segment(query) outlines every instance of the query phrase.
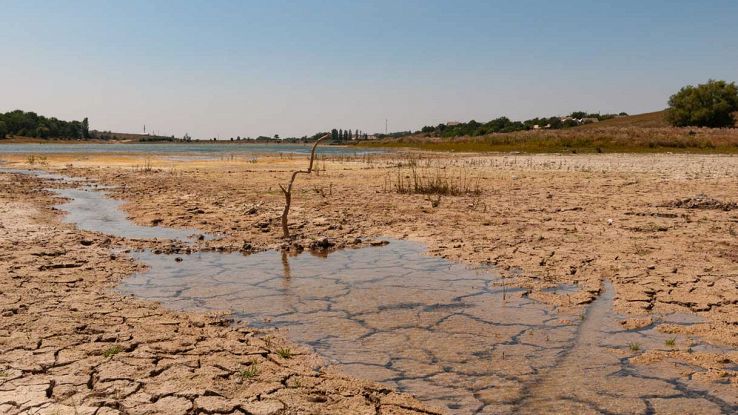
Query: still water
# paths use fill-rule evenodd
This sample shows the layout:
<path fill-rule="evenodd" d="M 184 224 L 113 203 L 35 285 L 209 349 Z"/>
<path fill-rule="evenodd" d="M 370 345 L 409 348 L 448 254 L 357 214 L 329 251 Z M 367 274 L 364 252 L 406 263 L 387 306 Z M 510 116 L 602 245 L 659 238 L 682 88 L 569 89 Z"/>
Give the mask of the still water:
<path fill-rule="evenodd" d="M 65 153 L 127 153 L 150 154 L 196 154 L 204 156 L 228 153 L 243 154 L 287 153 L 300 154 L 309 154 L 312 144 L 254 144 L 212 143 L 140 144 L 125 144 L 113 143 L 109 144 L 95 143 L 67 144 L 37 144 L 25 143 L 23 144 L 0 144 L 0 156 L 4 153 L 52 154 Z M 330 155 L 360 155 L 374 153 L 379 153 L 385 151 L 380 149 L 367 149 L 359 147 L 320 145 L 316 153 Z"/>

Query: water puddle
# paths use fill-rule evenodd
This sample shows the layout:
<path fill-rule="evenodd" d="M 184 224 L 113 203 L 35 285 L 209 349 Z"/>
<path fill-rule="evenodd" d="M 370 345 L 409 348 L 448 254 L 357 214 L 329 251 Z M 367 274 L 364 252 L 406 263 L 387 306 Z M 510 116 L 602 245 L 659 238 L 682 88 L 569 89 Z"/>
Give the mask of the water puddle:
<path fill-rule="evenodd" d="M 109 198 L 104 191 L 88 186 L 84 186 L 80 188 L 48 189 L 59 196 L 70 200 L 54 207 L 67 213 L 63 218 L 62 222 L 75 224 L 80 230 L 92 231 L 129 239 L 157 239 L 186 240 L 195 238 L 201 233 L 195 229 L 179 229 L 156 226 L 143 226 L 133 223 L 121 209 L 122 201 Z"/>
<path fill-rule="evenodd" d="M 127 216 L 121 208 L 124 202 L 110 198 L 104 191 L 107 187 L 98 185 L 90 182 L 85 178 L 73 177 L 41 170 L 6 168 L 0 168 L 0 173 L 8 173 L 32 175 L 41 179 L 64 184 L 79 184 L 76 188 L 47 188 L 56 195 L 69 200 L 54 207 L 66 213 L 61 221 L 76 225 L 77 229 L 102 233 L 113 236 L 130 239 L 157 239 L 186 240 L 198 237 L 203 233 L 195 229 L 179 229 L 156 226 L 143 226 L 133 223 Z M 201 235 L 206 239 L 212 239 L 212 235 Z"/>
<path fill-rule="evenodd" d="M 264 252 L 248 256 L 208 252 L 184 256 L 182 262 L 175 261 L 175 256 L 157 255 L 147 251 L 132 254 L 150 269 L 128 279 L 119 287 L 122 291 L 182 310 L 226 310 L 254 325 L 282 328 L 291 339 L 310 346 L 351 375 L 378 381 L 412 393 L 424 400 L 444 405 L 459 413 L 474 413 L 484 406 L 481 395 L 494 393 L 500 388 L 516 388 L 540 370 L 553 364 L 576 330 L 576 326 L 562 322 L 550 308 L 521 296 L 521 291 L 497 286 L 500 280 L 494 273 L 470 270 L 463 266 L 425 255 L 421 244 L 393 239 L 388 246 L 337 251 L 327 256 L 304 254 L 292 257 L 276 252 Z"/>
<path fill-rule="evenodd" d="M 453 414 L 532 413 L 675 413 L 738 413 L 738 401 L 733 384 L 702 383 L 687 374 L 701 370 L 687 361 L 642 365 L 630 364 L 630 358 L 646 350 L 725 351 L 692 338 L 678 337 L 669 345 L 671 336 L 658 332 L 652 324 L 640 329 L 626 329 L 619 324 L 623 317 L 612 312 L 614 289 L 606 283 L 602 295 L 581 314 L 563 311 L 528 299 L 522 290 L 508 287 L 492 269 L 475 269 L 426 255 L 423 244 L 393 239 L 387 246 L 340 250 L 326 255 L 305 253 L 295 256 L 272 251 L 245 256 L 238 253 L 201 252 L 188 255 L 158 255 L 146 250 L 130 254 L 149 269 L 132 276 L 121 283 L 119 290 L 180 310 L 227 311 L 255 326 L 276 328 L 295 341 L 310 346 L 349 375 L 377 381 L 416 395 L 421 400 L 449 408 Z M 119 210 L 120 202 L 108 199 L 103 192 L 88 188 L 59 190 L 60 194 L 72 200 L 61 207 L 69 213 L 66 220 L 79 226 L 126 237 L 180 238 L 183 231 L 133 225 Z M 687 325 L 699 322 L 693 315 L 652 316 L 653 320 Z M 565 295 L 577 292 L 576 285 L 557 286 L 555 293 Z"/>

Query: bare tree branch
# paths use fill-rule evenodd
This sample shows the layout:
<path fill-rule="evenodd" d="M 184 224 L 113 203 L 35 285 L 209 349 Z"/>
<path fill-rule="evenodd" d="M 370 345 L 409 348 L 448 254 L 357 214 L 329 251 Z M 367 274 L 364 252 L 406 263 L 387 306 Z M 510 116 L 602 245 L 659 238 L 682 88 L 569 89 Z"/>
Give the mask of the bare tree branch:
<path fill-rule="evenodd" d="M 286 189 L 280 184 L 279 186 L 285 196 L 285 205 L 281 219 L 284 239 L 290 237 L 288 226 L 288 217 L 291 204 L 292 191 L 294 182 L 298 174 L 310 174 L 313 169 L 315 154 L 317 146 L 323 141 L 324 141 L 332 136 L 330 134 L 326 134 L 317 140 L 312 147 L 308 169 L 303 170 L 294 171 Z"/>

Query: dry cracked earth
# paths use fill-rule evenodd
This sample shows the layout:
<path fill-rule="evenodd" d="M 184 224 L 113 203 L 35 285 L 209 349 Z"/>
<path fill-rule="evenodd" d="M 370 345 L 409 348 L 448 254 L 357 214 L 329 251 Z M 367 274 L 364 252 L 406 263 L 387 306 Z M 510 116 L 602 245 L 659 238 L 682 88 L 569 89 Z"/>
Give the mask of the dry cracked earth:
<path fill-rule="evenodd" d="M 118 281 L 135 271 L 139 267 L 123 254 L 116 254 L 112 248 L 119 243 L 98 234 L 82 232 L 59 222 L 58 216 L 50 208 L 53 202 L 39 180 L 18 175 L 0 174 L 0 311 L 0 414 L 305 414 L 309 413 L 406 414 L 438 413 L 408 396 L 396 393 L 381 385 L 349 378 L 327 370 L 317 370 L 321 363 L 315 355 L 272 335 L 213 316 L 169 312 L 156 304 L 116 294 L 112 289 Z"/>
<path fill-rule="evenodd" d="M 495 266 L 510 284 L 524 289 L 529 299 L 579 312 L 602 293 L 604 280 L 613 282 L 613 309 L 622 315 L 623 337 L 632 329 L 654 325 L 654 331 L 680 339 L 674 347 L 655 347 L 629 351 L 629 362 L 648 370 L 670 365 L 685 382 L 695 381 L 728 397 L 737 392 L 738 293 L 738 158 L 729 156 L 671 155 L 573 155 L 411 156 L 394 154 L 386 156 L 321 159 L 319 175 L 300 176 L 291 218 L 294 243 L 284 245 L 277 225 L 283 199 L 277 185 L 306 161 L 300 156 L 233 157 L 209 161 L 123 156 L 61 155 L 49 158 L 47 168 L 112 186 L 111 195 L 122 200 L 130 219 L 140 224 L 196 229 L 221 236 L 216 240 L 199 242 L 197 249 L 251 253 L 274 248 L 297 251 L 328 239 L 338 247 L 384 236 L 425 242 L 431 254 L 462 262 Z M 37 179 L 2 174 L 2 297 L 3 319 L 0 334 L 0 409 L 12 413 L 177 413 L 436 413 L 409 397 L 374 384 L 343 377 L 331 369 L 321 370 L 320 358 L 272 333 L 226 324 L 222 318 L 166 311 L 161 306 L 113 293 L 112 286 L 141 268 L 124 253 L 127 248 L 150 248 L 168 252 L 181 249 L 170 244 L 109 238 L 61 224 L 49 207 L 55 203 Z M 590 405 L 586 391 L 606 386 L 586 383 L 587 376 L 598 371 L 565 359 L 561 367 L 537 375 L 529 385 L 506 400 L 493 392 L 485 399 L 500 403 L 498 412 L 661 413 L 730 412 L 736 403 L 727 399 L 707 405 L 699 395 L 669 395 L 668 389 L 633 407 Z M 480 193 L 439 198 L 394 192 L 397 176 L 411 178 L 411 163 L 427 176 L 443 174 L 452 181 L 469 181 Z M 653 316 L 670 312 L 694 316 L 702 322 L 688 325 L 658 321 Z M 613 401 L 646 383 L 657 383 L 657 376 L 635 380 L 611 391 Z M 721 353 L 695 353 L 683 339 L 696 338 L 723 348 Z M 560 284 L 576 284 L 576 295 L 562 295 L 549 289 Z M 559 406 L 544 406 L 541 400 L 580 394 Z M 287 347 L 300 352 L 286 360 L 276 352 Z M 23 158 L 4 157 L 9 162 L 22 167 Z"/>

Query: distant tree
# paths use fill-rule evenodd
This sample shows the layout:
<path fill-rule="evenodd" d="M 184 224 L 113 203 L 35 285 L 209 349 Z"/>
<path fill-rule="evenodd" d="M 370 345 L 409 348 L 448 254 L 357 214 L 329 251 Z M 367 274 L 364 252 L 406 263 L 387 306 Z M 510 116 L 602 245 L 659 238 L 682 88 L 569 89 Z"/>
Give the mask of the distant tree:
<path fill-rule="evenodd" d="M 338 141 L 339 137 L 338 136 L 338 130 L 334 128 L 334 129 L 331 130 L 331 136 L 333 142 Z"/>
<path fill-rule="evenodd" d="M 587 117 L 587 113 L 583 111 L 576 111 L 571 113 L 570 117 L 576 119 L 580 119 L 585 118 Z"/>
<path fill-rule="evenodd" d="M 82 122 L 82 134 L 84 138 L 88 138 L 90 137 L 89 126 L 89 122 L 87 117 L 85 117 Z"/>
<path fill-rule="evenodd" d="M 279 139 L 279 134 L 275 134 L 274 137 L 274 139 Z"/>
<path fill-rule="evenodd" d="M 689 85 L 684 87 L 678 92 L 670 97 L 667 119 L 672 125 L 681 127 L 688 126 L 710 127 L 714 128 L 731 127 L 735 125 L 735 120 L 732 113 L 738 110 L 738 88 L 734 82 L 730 83 L 723 81 L 710 80 L 706 83 L 695 86 Z"/>
<path fill-rule="evenodd" d="M 339 141 L 343 141 L 344 139 L 344 131 L 341 129 L 339 129 L 338 135 L 338 139 Z"/>
<path fill-rule="evenodd" d="M 353 134 L 351 129 L 349 129 L 348 132 L 347 140 L 352 140 L 353 138 Z"/>
<path fill-rule="evenodd" d="M 0 120 L 0 139 L 4 139 L 6 136 L 8 132 L 7 124 L 4 121 Z"/>
<path fill-rule="evenodd" d="M 563 127 L 563 123 L 559 117 L 551 117 L 549 120 L 548 125 L 553 129 L 558 129 Z"/>
<path fill-rule="evenodd" d="M 626 112 L 621 112 L 617 115 L 622 116 L 628 116 L 628 113 Z"/>

